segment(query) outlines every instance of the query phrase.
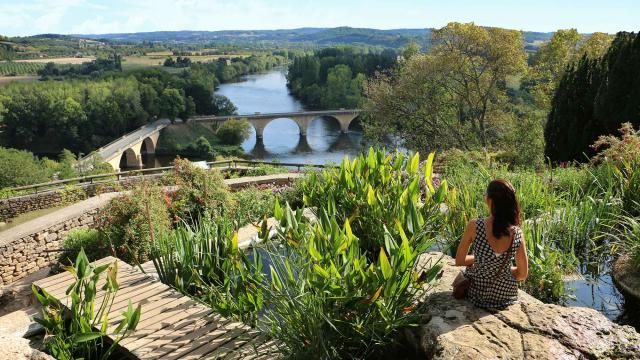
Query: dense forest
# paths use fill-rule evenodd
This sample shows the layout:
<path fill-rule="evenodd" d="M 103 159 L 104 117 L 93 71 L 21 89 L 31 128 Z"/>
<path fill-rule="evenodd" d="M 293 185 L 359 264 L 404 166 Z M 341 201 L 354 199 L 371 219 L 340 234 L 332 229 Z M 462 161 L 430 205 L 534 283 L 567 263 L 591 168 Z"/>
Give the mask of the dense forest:
<path fill-rule="evenodd" d="M 622 123 L 631 122 L 636 128 L 640 123 L 640 34 L 628 33 L 619 33 L 604 56 L 599 58 L 589 58 L 585 56 L 577 63 L 571 65 L 562 78 L 555 94 L 545 130 L 546 145 L 545 154 L 554 161 L 567 161 L 576 160 L 583 161 L 596 153 L 597 149 L 591 147 L 600 135 L 616 134 Z"/>
<path fill-rule="evenodd" d="M 212 95 L 218 83 L 232 80 L 244 74 L 261 71 L 286 63 L 286 59 L 278 54 L 233 59 L 229 64 L 225 61 L 214 61 L 206 63 L 195 63 L 178 73 L 168 72 L 160 68 L 149 68 L 122 72 L 114 63 L 118 60 L 97 60 L 74 71 L 59 69 L 57 65 L 48 66 L 46 76 L 62 76 L 64 80 L 29 83 L 12 83 L 0 88 L 0 116 L 3 124 L 2 145 L 42 153 L 59 153 L 64 147 L 76 153 L 86 153 L 148 122 L 161 117 L 188 119 L 193 114 L 228 114 L 233 105 Z"/>
<path fill-rule="evenodd" d="M 301 100 L 308 108 L 317 109 L 354 108 L 358 106 L 362 95 L 362 87 L 367 77 L 371 76 L 377 71 L 383 71 L 389 69 L 395 65 L 397 55 L 395 51 L 389 49 L 379 52 L 370 51 L 370 49 L 361 47 L 335 47 L 320 50 L 310 55 L 296 57 L 289 67 L 288 76 L 288 86 L 292 94 Z"/>

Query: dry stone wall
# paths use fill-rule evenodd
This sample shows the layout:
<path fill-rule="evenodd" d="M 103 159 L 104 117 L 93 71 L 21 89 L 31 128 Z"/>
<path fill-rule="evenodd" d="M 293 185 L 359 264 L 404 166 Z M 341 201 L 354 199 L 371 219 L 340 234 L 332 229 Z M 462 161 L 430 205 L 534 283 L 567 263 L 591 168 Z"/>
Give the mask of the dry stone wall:
<path fill-rule="evenodd" d="M 13 282 L 50 265 L 51 263 L 56 261 L 58 254 L 56 250 L 60 248 L 61 242 L 66 236 L 70 230 L 74 229 L 91 227 L 94 223 L 97 209 L 93 209 L 88 212 L 19 238 L 9 242 L 0 242 L 0 285 L 8 284 Z"/>

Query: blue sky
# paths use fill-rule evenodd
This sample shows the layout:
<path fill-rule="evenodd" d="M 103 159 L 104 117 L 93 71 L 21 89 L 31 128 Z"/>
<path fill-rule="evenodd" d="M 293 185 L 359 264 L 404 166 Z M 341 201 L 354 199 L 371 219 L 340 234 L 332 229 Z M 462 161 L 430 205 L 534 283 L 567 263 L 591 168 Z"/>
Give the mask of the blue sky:
<path fill-rule="evenodd" d="M 603 31 L 613 33 L 621 30 L 640 31 L 640 0 L 415 0 L 192 0 L 0 0 L 0 35 L 30 35 L 42 33 L 102 33 L 170 30 L 275 29 L 304 27 L 331 27 L 340 26 L 367 27 L 384 29 L 440 27 L 451 21 L 474 22 L 479 25 L 494 26 L 533 31 L 553 31 L 560 28 L 576 28 L 581 32 Z"/>

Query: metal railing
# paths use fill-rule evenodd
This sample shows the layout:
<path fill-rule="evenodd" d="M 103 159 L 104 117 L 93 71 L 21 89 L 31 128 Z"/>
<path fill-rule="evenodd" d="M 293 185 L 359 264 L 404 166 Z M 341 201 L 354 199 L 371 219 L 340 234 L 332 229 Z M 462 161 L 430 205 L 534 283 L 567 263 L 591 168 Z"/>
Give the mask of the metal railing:
<path fill-rule="evenodd" d="M 54 190 L 70 185 L 77 186 L 82 186 L 115 180 L 120 181 L 126 178 L 133 177 L 162 174 L 172 169 L 172 166 L 160 167 L 101 174 L 84 176 L 29 185 L 3 189 L 3 198 L 32 194 L 37 194 L 38 192 Z M 294 163 L 247 160 L 237 159 L 239 160 L 228 160 L 207 162 L 207 165 L 211 168 L 234 170 L 240 170 L 239 168 L 243 163 L 249 167 L 254 167 L 260 165 L 267 165 L 291 168 L 295 169 L 299 171 L 306 167 L 317 168 L 335 167 L 333 165 Z"/>

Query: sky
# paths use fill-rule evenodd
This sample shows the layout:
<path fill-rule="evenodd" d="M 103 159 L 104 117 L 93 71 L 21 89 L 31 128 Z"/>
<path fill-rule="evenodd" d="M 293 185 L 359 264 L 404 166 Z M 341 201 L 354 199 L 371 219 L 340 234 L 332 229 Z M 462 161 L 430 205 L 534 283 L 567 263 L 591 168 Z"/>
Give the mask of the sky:
<path fill-rule="evenodd" d="M 346 26 L 384 29 L 403 28 L 439 28 L 452 21 L 471 22 L 485 26 L 495 26 L 521 30 L 550 32 L 562 28 L 576 28 L 583 33 L 599 31 L 613 33 L 623 30 L 630 31 L 640 31 L 640 0 L 278 0 L 0 0 L 0 35 L 19 36 L 47 33 L 72 34 L 93 34 L 156 31 L 189 30 L 289 29 L 303 27 L 329 27 Z"/>

